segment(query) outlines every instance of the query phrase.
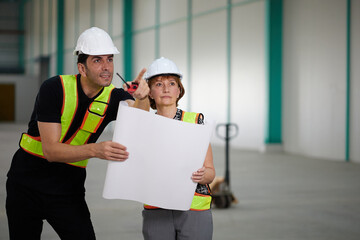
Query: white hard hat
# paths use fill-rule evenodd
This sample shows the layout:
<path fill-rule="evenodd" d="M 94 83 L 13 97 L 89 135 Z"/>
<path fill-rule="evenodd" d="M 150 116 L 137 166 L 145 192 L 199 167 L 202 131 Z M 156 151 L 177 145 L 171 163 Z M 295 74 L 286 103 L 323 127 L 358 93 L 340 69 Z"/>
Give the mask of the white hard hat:
<path fill-rule="evenodd" d="M 119 54 L 118 50 L 115 46 L 111 38 L 108 33 L 101 29 L 96 27 L 92 27 L 84 31 L 79 37 L 74 51 L 74 55 L 84 54 L 91 55 L 102 55 L 115 54 Z"/>
<path fill-rule="evenodd" d="M 181 73 L 174 62 L 166 58 L 162 57 L 160 58 L 155 60 L 148 68 L 146 73 L 145 74 L 145 79 L 147 80 L 153 77 L 158 75 L 173 74 L 179 76 L 180 80 L 182 78 L 182 74 Z"/>

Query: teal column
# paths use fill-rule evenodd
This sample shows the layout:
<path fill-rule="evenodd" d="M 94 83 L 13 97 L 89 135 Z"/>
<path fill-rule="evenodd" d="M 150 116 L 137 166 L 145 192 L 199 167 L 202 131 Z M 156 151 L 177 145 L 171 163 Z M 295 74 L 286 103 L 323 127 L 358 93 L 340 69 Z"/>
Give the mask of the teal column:
<path fill-rule="evenodd" d="M 48 4 L 49 4 L 48 7 L 48 37 L 47 35 L 48 39 L 48 55 L 51 55 L 53 51 L 52 46 L 52 32 L 51 30 L 53 25 L 52 22 L 52 14 L 53 4 L 53 0 L 50 0 Z"/>
<path fill-rule="evenodd" d="M 39 32 L 40 31 L 39 49 L 39 53 L 40 57 L 43 57 L 44 53 L 44 48 L 43 50 L 44 42 L 44 37 L 45 39 L 44 32 L 44 5 L 43 0 L 40 0 L 40 4 L 39 2 L 40 7 L 39 12 L 40 10 L 39 18 L 40 24 L 39 28 L 40 28 Z"/>
<path fill-rule="evenodd" d="M 227 81 L 228 85 L 227 92 L 227 123 L 231 123 L 231 33 L 232 13 L 232 2 L 233 1 L 229 0 L 227 2 Z"/>
<path fill-rule="evenodd" d="M 283 12 L 282 5 L 282 0 L 266 0 L 266 34 L 267 70 L 267 110 L 267 126 L 265 140 L 265 144 L 282 144 L 282 24 L 282 16 Z"/>
<path fill-rule="evenodd" d="M 74 37 L 73 41 L 74 45 L 77 44 L 78 37 L 80 36 L 80 28 L 79 24 L 80 22 L 79 18 L 80 19 L 79 15 L 80 11 L 80 0 L 75 0 L 74 5 Z M 77 64 L 74 64 L 73 66 L 73 70 L 76 74 L 78 71 L 78 69 Z"/>
<path fill-rule="evenodd" d="M 63 74 L 64 62 L 64 14 L 65 4 L 65 0 L 58 0 L 57 13 L 57 74 Z"/>
<path fill-rule="evenodd" d="M 346 130 L 345 157 L 345 161 L 348 162 L 350 161 L 350 102 L 350 93 L 351 79 L 350 75 L 351 71 L 351 0 L 347 0 L 347 42 L 346 67 L 346 127 L 345 132 Z"/>
<path fill-rule="evenodd" d="M 186 90 L 187 99 L 188 103 L 188 108 L 187 106 L 188 111 L 191 111 L 191 103 L 192 99 L 191 97 L 192 91 L 191 93 L 192 85 L 191 87 L 192 79 L 191 80 L 192 72 L 192 18 L 193 20 L 192 11 L 192 0 L 188 0 L 187 3 L 187 51 L 187 65 L 188 77 L 187 75 L 188 86 Z"/>
<path fill-rule="evenodd" d="M 20 36 L 19 37 L 19 46 L 18 65 L 22 73 L 23 72 L 25 71 L 25 56 L 24 58 L 25 52 L 25 42 L 24 38 L 25 30 L 25 6 L 26 0 L 22 0 L 20 4 L 19 5 L 19 30 L 22 32 Z"/>
<path fill-rule="evenodd" d="M 110 36 L 113 36 L 113 8 L 114 8 L 113 4 L 113 0 L 109 0 L 108 3 L 108 30 L 109 28 L 108 32 Z"/>
<path fill-rule="evenodd" d="M 90 23 L 91 27 L 95 27 L 95 15 L 96 5 L 95 0 L 91 0 L 90 5 Z"/>
<path fill-rule="evenodd" d="M 155 59 L 161 58 L 160 57 L 160 0 L 156 0 L 155 5 L 156 3 L 155 10 Z"/>
<path fill-rule="evenodd" d="M 123 4 L 123 13 L 124 19 L 123 23 L 124 35 L 123 50 L 124 78 L 128 81 L 132 81 L 132 50 L 132 38 L 133 16 L 133 9 L 132 0 L 124 0 Z"/>

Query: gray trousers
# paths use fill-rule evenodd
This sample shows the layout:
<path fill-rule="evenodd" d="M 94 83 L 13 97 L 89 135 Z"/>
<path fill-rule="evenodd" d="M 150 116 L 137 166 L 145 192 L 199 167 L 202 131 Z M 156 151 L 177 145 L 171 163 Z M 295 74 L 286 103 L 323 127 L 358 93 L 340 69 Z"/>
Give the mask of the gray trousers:
<path fill-rule="evenodd" d="M 211 240 L 213 232 L 213 223 L 211 210 L 199 211 L 183 211 L 160 209 L 156 209 L 152 210 L 144 209 L 142 213 L 143 217 L 143 224 L 142 231 L 145 240 L 193 240 Z"/>

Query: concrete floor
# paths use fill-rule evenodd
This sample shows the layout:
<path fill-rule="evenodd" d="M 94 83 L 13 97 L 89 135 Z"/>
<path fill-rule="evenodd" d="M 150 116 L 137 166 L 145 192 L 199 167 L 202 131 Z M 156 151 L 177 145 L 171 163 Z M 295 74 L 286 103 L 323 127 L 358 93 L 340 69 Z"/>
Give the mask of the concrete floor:
<path fill-rule="evenodd" d="M 318 240 L 360 240 L 360 164 L 313 159 L 280 153 L 264 154 L 256 152 L 241 151 L 232 149 L 230 154 L 231 166 L 231 189 L 240 202 L 227 209 L 221 209 L 213 208 L 214 234 L 213 239 L 220 240 L 286 240 L 301 240 L 305 239 Z M 136 202 L 121 200 L 107 200 L 102 198 L 102 191 L 107 165 L 105 161 L 95 159 L 90 161 L 86 186 L 87 190 L 87 201 L 91 212 L 94 226 L 98 239 L 104 240 L 121 239 L 142 239 L 141 228 L 141 216 L 142 204 Z M 17 148 L 20 133 L 26 130 L 26 125 L 0 124 L 0 239 L 8 239 L 7 221 L 4 204 L 6 195 L 5 190 L 6 175 L 13 154 Z M 214 147 L 214 161 L 218 176 L 222 176 L 224 172 L 224 147 Z M 42 239 L 59 239 L 50 226 L 45 221 Z M 105 134 L 102 139 L 111 139 L 111 134 Z"/>

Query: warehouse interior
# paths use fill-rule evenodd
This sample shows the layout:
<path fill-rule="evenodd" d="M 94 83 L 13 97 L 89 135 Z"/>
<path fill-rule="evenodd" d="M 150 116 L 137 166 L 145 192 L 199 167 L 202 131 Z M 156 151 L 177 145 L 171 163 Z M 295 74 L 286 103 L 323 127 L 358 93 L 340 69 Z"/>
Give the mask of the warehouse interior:
<path fill-rule="evenodd" d="M 360 213 L 360 68 L 360 0 L 123 0 L 0 0 L 0 121 L 1 161 L 0 216 L 1 220 L 0 239 L 8 239 L 5 208 L 5 190 L 6 174 L 18 145 L 21 132 L 26 132 L 36 95 L 42 82 L 54 75 L 77 73 L 76 58 L 73 53 L 77 38 L 85 29 L 94 26 L 104 29 L 109 33 L 120 52 L 115 58 L 115 72 L 121 73 L 127 81 L 133 80 L 141 69 L 148 66 L 155 59 L 163 56 L 175 61 L 183 74 L 182 82 L 187 92 L 179 104 L 180 108 L 200 113 L 219 124 L 236 124 L 236 135 L 230 141 L 230 161 L 231 187 L 239 202 L 228 209 L 213 208 L 214 226 L 214 239 L 358 239 L 360 235 L 357 225 Z M 101 197 L 106 165 L 104 161 L 94 160 L 88 168 L 87 197 L 98 239 L 141 239 L 141 204 L 125 201 L 109 201 Z M 225 141 L 216 132 L 221 129 L 215 129 L 211 140 L 217 175 L 224 176 Z M 43 239 L 58 239 L 55 232 L 45 226 Z M 111 139 L 113 128 L 111 124 L 102 137 Z M 113 85 L 122 87 L 121 79 L 113 78 Z M 128 221 L 132 215 L 135 220 Z"/>

